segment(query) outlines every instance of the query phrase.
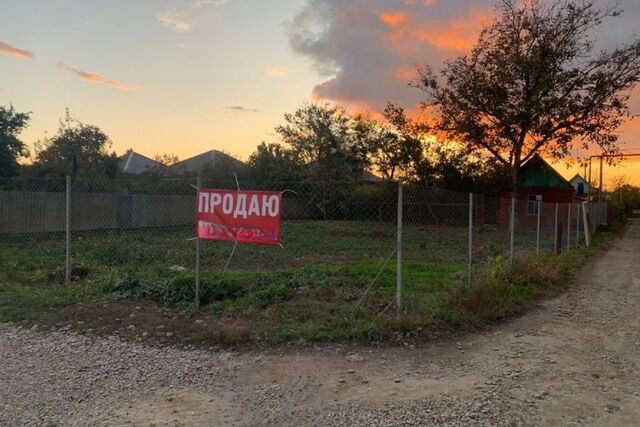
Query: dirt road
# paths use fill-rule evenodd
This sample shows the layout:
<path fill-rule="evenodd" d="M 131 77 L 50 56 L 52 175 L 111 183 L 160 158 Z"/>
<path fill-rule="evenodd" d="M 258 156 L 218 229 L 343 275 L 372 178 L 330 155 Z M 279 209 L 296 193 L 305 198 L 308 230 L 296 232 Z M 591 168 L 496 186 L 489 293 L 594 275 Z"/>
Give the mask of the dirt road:
<path fill-rule="evenodd" d="M 592 261 L 567 293 L 546 303 L 528 315 L 487 332 L 454 342 L 390 349 L 334 347 L 275 354 L 186 351 L 164 348 L 152 348 L 111 339 L 86 337 L 66 332 L 42 333 L 0 324 L 0 424 L 7 425 L 249 425 L 328 425 L 639 425 L 640 415 L 640 220 L 636 220 L 607 253 Z"/>

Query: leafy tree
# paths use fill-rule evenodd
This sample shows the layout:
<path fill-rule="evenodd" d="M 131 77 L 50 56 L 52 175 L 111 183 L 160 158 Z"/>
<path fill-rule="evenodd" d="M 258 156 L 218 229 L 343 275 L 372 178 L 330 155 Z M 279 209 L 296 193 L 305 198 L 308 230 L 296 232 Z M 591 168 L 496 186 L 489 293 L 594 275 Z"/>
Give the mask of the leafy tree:
<path fill-rule="evenodd" d="M 156 154 L 153 158 L 153 160 L 165 166 L 170 166 L 180 161 L 179 156 L 173 153 L 163 153 L 161 154 Z"/>
<path fill-rule="evenodd" d="M 419 120 L 408 117 L 403 109 L 395 104 L 389 103 L 384 112 L 386 120 L 392 127 L 390 140 L 384 141 L 385 146 L 374 155 L 374 163 L 387 179 L 392 179 L 396 176 L 412 182 L 422 183 L 459 191 L 492 191 L 505 185 L 504 166 L 490 157 L 481 155 L 473 147 L 452 143 L 444 144 L 436 140 Z M 385 166 L 392 172 L 385 172 Z"/>
<path fill-rule="evenodd" d="M 23 142 L 18 137 L 19 133 L 26 127 L 30 118 L 30 113 L 19 113 L 15 111 L 14 107 L 10 105 L 9 107 L 0 106 L 0 177 L 6 177 L 15 176 L 19 168 L 18 159 L 29 154 Z"/>
<path fill-rule="evenodd" d="M 596 145 L 606 154 L 618 153 L 616 130 L 629 115 L 628 92 L 640 79 L 640 41 L 636 40 L 613 50 L 594 52 L 595 33 L 605 18 L 618 16 L 621 12 L 614 8 L 599 9 L 593 0 L 564 0 L 560 1 L 528 0 L 502 0 L 497 6 L 498 18 L 482 30 L 478 40 L 471 52 L 445 64 L 440 73 L 427 66 L 420 69 L 420 78 L 413 84 L 425 92 L 424 108 L 435 113 L 435 123 L 429 124 L 430 130 L 442 132 L 443 136 L 471 147 L 485 149 L 509 169 L 513 188 L 517 189 L 521 165 L 540 151 L 559 160 L 572 150 Z"/>
<path fill-rule="evenodd" d="M 277 127 L 276 131 L 291 154 L 293 160 L 299 167 L 302 172 L 302 178 L 308 185 L 312 202 L 324 218 L 340 216 L 348 196 L 345 182 L 355 183 L 362 178 L 363 174 L 369 167 L 369 156 L 372 146 L 368 129 L 340 108 L 329 104 L 306 104 L 292 114 L 285 114 L 285 124 Z M 343 185 L 335 185 L 338 181 Z"/>
<path fill-rule="evenodd" d="M 35 161 L 32 167 L 35 175 L 86 177 L 106 176 L 111 177 L 116 175 L 118 167 L 118 160 L 115 153 L 108 151 L 112 143 L 108 136 L 96 126 L 84 124 L 77 120 L 72 118 L 67 110 L 64 122 L 61 120 L 57 135 L 51 138 L 46 138 L 40 145 Z"/>
<path fill-rule="evenodd" d="M 217 156 L 211 161 L 202 166 L 200 170 L 200 174 L 203 180 L 203 183 L 215 183 L 216 185 L 227 184 L 231 187 L 235 187 L 235 177 L 242 181 L 246 179 L 248 169 L 246 165 L 232 156 L 224 152 L 223 155 Z"/>
<path fill-rule="evenodd" d="M 290 149 L 293 156 L 300 165 L 305 165 L 310 177 L 317 180 L 334 181 L 346 181 L 359 178 L 368 165 L 368 151 L 370 147 L 366 140 L 366 136 L 355 128 L 353 119 L 341 108 L 327 104 L 307 104 L 292 114 L 285 114 L 285 120 L 286 124 L 276 127 L 276 132 Z"/>
<path fill-rule="evenodd" d="M 492 157 L 479 155 L 472 148 L 451 144 L 445 145 L 434 142 L 426 149 L 431 164 L 432 181 L 440 187 L 458 191 L 489 192 L 502 188 L 509 183 L 508 174 L 505 167 Z"/>
<path fill-rule="evenodd" d="M 640 208 L 640 188 L 630 184 L 627 177 L 623 175 L 618 175 L 611 180 L 611 196 L 609 202 L 609 209 L 614 213 L 613 217 L 617 216 L 623 218 L 631 214 L 635 210 Z M 618 215 L 615 214 L 617 210 Z"/>
<path fill-rule="evenodd" d="M 281 183 L 299 181 L 301 174 L 301 167 L 295 160 L 294 155 L 292 151 L 277 143 L 271 143 L 267 144 L 262 142 L 251 155 L 248 161 L 249 170 L 248 174 L 250 180 L 255 181 L 271 182 L 272 183 L 279 182 Z"/>
<path fill-rule="evenodd" d="M 384 177 L 390 180 L 401 178 L 408 180 L 426 182 L 431 181 L 431 166 L 425 156 L 424 149 L 425 136 L 415 122 L 408 118 L 403 108 L 389 102 L 384 111 L 385 118 L 392 128 L 384 127 L 383 134 L 373 156 L 373 162 Z"/>

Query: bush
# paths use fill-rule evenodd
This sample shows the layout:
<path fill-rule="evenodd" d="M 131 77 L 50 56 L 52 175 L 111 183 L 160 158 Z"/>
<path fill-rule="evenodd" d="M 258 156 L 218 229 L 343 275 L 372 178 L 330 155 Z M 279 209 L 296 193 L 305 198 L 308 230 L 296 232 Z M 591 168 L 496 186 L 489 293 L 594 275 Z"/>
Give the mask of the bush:
<path fill-rule="evenodd" d="M 451 310 L 450 315 L 457 321 L 479 321 L 496 320 L 519 313 L 534 301 L 549 295 L 559 288 L 565 285 L 570 276 L 580 264 L 584 254 L 583 252 L 569 251 L 558 256 L 534 257 L 517 261 L 511 266 L 504 263 L 503 257 L 497 257 L 493 264 L 477 271 L 471 286 L 467 283 L 461 283 L 453 287 L 449 293 L 446 304 Z"/>
<path fill-rule="evenodd" d="M 117 281 L 111 292 L 111 297 L 117 299 L 140 299 L 147 298 L 160 303 L 176 304 L 195 301 L 195 278 L 193 273 L 180 273 L 171 275 L 166 279 L 151 279 L 127 275 Z M 205 275 L 201 276 L 200 299 L 200 304 L 208 304 L 215 301 L 237 298 L 245 292 L 243 281 L 239 280 L 236 275 L 225 275 Z"/>
<path fill-rule="evenodd" d="M 279 302 L 285 301 L 291 298 L 294 293 L 292 288 L 283 283 L 277 283 L 279 284 L 274 284 L 265 289 L 260 289 L 254 293 L 254 297 L 257 304 L 255 304 L 261 308 L 265 308 Z"/>

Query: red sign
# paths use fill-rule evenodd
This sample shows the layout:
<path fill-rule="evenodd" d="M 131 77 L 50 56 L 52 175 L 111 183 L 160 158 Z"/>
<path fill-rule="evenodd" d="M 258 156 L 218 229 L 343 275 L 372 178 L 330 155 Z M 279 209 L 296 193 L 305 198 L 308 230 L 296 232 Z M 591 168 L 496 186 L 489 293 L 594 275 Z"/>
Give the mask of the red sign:
<path fill-rule="evenodd" d="M 278 192 L 199 189 L 197 199 L 197 235 L 199 239 L 231 240 L 243 243 L 249 243 L 275 245 L 280 242 L 280 228 L 282 200 L 282 193 Z"/>

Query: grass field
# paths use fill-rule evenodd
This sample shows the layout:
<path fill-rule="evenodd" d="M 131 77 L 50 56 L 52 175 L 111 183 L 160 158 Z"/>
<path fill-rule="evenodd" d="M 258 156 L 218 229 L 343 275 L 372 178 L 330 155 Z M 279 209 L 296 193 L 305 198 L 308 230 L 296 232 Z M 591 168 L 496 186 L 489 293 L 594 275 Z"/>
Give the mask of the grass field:
<path fill-rule="evenodd" d="M 394 224 L 373 222 L 328 221 L 285 221 L 282 227 L 283 247 L 239 245 L 226 272 L 222 271 L 232 249 L 233 242 L 202 241 L 202 275 L 199 311 L 194 310 L 194 280 L 195 244 L 191 227 L 158 230 L 102 231 L 74 233 L 73 244 L 75 280 L 70 287 L 63 286 L 65 245 L 60 235 L 0 238 L 0 321 L 56 321 L 62 311 L 68 318 L 76 306 L 99 305 L 111 307 L 133 304 L 153 307 L 158 316 L 183 319 L 202 318 L 215 325 L 216 334 L 201 333 L 189 336 L 191 341 L 214 339 L 230 342 L 251 339 L 279 342 L 297 339 L 312 340 L 381 340 L 398 330 L 411 334 L 428 326 L 442 323 L 457 324 L 468 318 L 491 317 L 491 307 L 481 307 L 477 313 L 466 313 L 460 302 L 473 295 L 465 291 L 467 260 L 467 229 L 460 227 L 428 227 L 406 223 L 403 242 L 403 295 L 405 311 L 402 321 L 396 322 L 392 305 L 396 284 L 396 265 L 395 260 L 396 232 Z M 508 246 L 505 230 L 484 226 L 474 230 L 474 258 L 493 272 L 492 282 L 503 269 L 502 260 Z M 493 298 L 528 300 L 531 296 L 525 279 L 520 288 L 498 289 Z M 500 310 L 500 316 L 509 314 L 509 310 Z"/>

